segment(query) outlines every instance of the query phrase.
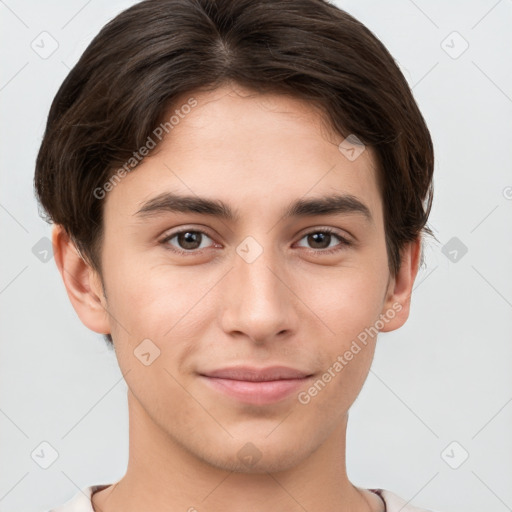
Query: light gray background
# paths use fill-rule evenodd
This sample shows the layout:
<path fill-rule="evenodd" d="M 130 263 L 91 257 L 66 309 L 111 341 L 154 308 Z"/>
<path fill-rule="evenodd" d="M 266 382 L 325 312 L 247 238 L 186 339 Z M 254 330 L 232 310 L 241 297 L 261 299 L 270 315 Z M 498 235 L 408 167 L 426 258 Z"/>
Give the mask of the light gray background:
<path fill-rule="evenodd" d="M 347 462 L 350 479 L 359 486 L 388 488 L 416 505 L 448 512 L 512 511 L 512 337 L 512 170 L 512 80 L 510 63 L 512 46 L 512 1 L 386 1 L 353 0 L 336 2 L 368 26 L 383 41 L 398 62 L 410 84 L 432 134 L 436 150 L 435 199 L 430 223 L 441 243 L 427 242 L 427 265 L 417 277 L 409 322 L 400 330 L 380 335 L 372 371 L 350 414 Z M 0 0 L 1 73 L 0 77 L 1 147 L 0 217 L 2 237 L 0 288 L 0 512 L 42 511 L 64 503 L 87 485 L 114 482 L 124 474 L 128 455 L 126 388 L 113 353 L 100 336 L 86 329 L 80 322 L 68 300 L 53 258 L 44 264 L 33 252 L 33 247 L 52 230 L 39 218 L 32 188 L 34 164 L 50 104 L 60 84 L 92 38 L 108 20 L 135 2 L 116 0 L 22 1 Z M 30 46 L 46 30 L 59 44 L 57 51 L 43 60 Z M 30 456 L 46 440 L 58 453 L 58 460 L 44 470 Z M 468 248 L 454 262 L 441 251 L 454 236 Z M 450 468 L 460 460 L 466 450 L 470 457 L 457 469 Z M 470 46 L 459 56 L 465 42 L 451 32 L 456 31 Z M 440 455 L 451 442 L 456 441 L 444 456 Z"/>

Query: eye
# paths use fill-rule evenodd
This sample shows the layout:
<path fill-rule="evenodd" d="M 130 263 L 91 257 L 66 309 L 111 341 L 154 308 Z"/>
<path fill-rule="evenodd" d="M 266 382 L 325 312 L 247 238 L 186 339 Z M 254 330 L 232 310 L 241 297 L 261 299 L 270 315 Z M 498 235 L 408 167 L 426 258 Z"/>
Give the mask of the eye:
<path fill-rule="evenodd" d="M 183 255 L 192 255 L 200 253 L 203 249 L 214 246 L 212 244 L 208 245 L 207 240 L 213 241 L 211 237 L 204 231 L 195 229 L 182 229 L 182 230 L 174 232 L 165 237 L 160 243 L 170 250 Z M 305 234 L 300 240 L 306 239 L 307 243 L 311 245 L 311 252 L 322 254 L 329 254 L 338 252 L 352 245 L 352 242 L 338 234 L 333 229 L 327 228 L 322 228 Z M 336 238 L 339 241 L 333 245 L 332 242 L 336 242 Z"/>
<path fill-rule="evenodd" d="M 324 228 L 306 233 L 300 240 L 307 239 L 307 243 L 311 244 L 313 249 L 322 254 L 329 254 L 337 252 L 344 249 L 344 248 L 352 245 L 352 242 L 343 237 L 330 228 Z M 334 245 L 330 243 L 338 239 L 339 243 Z"/>
<path fill-rule="evenodd" d="M 174 233 L 173 233 L 164 238 L 160 243 L 170 247 L 170 249 L 180 254 L 198 253 L 202 249 L 209 246 L 202 243 L 207 239 L 213 240 L 203 231 L 191 229 L 185 229 Z M 171 240 L 176 239 L 176 246 Z"/>

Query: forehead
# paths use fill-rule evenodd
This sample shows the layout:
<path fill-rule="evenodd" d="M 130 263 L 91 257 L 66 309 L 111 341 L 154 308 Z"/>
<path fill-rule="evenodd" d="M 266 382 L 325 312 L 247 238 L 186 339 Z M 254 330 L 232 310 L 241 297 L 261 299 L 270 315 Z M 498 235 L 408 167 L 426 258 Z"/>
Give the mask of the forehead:
<path fill-rule="evenodd" d="M 381 211 L 381 201 L 377 183 L 377 172 L 372 148 L 366 148 L 354 161 L 338 148 L 344 137 L 331 131 L 322 114 L 315 106 L 296 98 L 274 93 L 260 94 L 239 87 L 225 86 L 213 91 L 187 94 L 175 102 L 167 118 L 174 115 L 172 127 L 154 151 L 120 181 L 107 195 L 106 217 L 109 209 L 126 216 L 133 216 L 145 202 L 165 191 L 182 194 L 221 199 L 242 214 L 247 210 L 257 211 L 262 215 L 271 213 L 273 204 L 280 209 L 300 197 L 340 194 L 350 194 L 365 203 L 378 221 Z M 195 107 L 180 110 L 180 106 L 195 103 Z"/>

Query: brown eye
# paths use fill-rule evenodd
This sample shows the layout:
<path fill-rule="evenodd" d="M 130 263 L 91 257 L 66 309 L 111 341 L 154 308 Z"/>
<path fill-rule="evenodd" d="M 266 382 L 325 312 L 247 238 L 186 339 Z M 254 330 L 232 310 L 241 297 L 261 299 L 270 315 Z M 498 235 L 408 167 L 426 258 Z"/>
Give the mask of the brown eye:
<path fill-rule="evenodd" d="M 187 250 L 191 250 L 199 248 L 201 244 L 202 234 L 197 232 L 186 231 L 188 232 L 183 232 L 176 235 L 178 243 L 180 247 Z"/>
<path fill-rule="evenodd" d="M 313 231 L 304 235 L 301 240 L 305 239 L 310 249 L 315 250 L 321 253 L 332 253 L 341 250 L 345 247 L 350 245 L 352 243 L 331 229 L 324 228 L 324 229 Z M 335 242 L 337 238 L 338 243 Z"/>
<path fill-rule="evenodd" d="M 315 233 L 307 235 L 307 239 L 312 248 L 319 249 L 324 249 L 329 248 L 330 242 L 333 236 L 329 233 L 317 232 L 319 233 Z"/>
<path fill-rule="evenodd" d="M 209 246 L 202 243 L 207 239 L 211 239 L 207 234 L 201 231 L 197 230 L 186 229 L 172 234 L 165 238 L 161 243 L 170 247 L 170 249 L 180 253 L 184 253 L 191 252 L 191 254 Z M 176 238 L 176 244 L 171 242 Z"/>

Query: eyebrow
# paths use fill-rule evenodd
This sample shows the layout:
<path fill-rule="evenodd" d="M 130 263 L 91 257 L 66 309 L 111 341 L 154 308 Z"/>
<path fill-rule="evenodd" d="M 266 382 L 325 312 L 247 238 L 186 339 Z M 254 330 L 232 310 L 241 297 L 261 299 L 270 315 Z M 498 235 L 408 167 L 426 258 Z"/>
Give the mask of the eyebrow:
<path fill-rule="evenodd" d="M 134 215 L 141 218 L 145 218 L 169 212 L 188 213 L 195 213 L 215 217 L 232 222 L 237 222 L 240 218 L 239 212 L 220 200 L 194 196 L 186 196 L 168 192 L 164 192 L 146 201 Z M 287 207 L 283 215 L 283 219 L 294 217 L 300 218 L 320 215 L 339 214 L 361 214 L 367 222 L 372 223 L 373 219 L 370 209 L 355 196 L 348 194 L 334 194 L 326 196 L 304 199 L 298 199 Z"/>

